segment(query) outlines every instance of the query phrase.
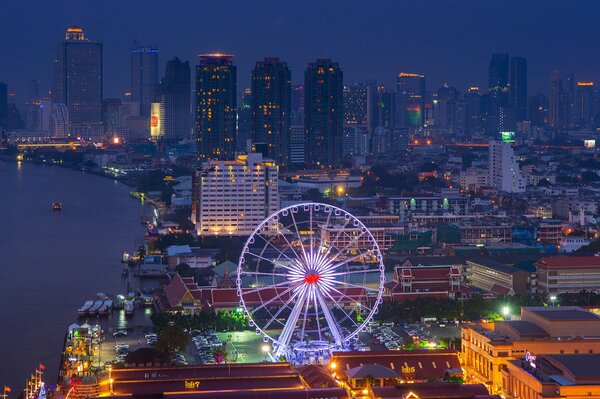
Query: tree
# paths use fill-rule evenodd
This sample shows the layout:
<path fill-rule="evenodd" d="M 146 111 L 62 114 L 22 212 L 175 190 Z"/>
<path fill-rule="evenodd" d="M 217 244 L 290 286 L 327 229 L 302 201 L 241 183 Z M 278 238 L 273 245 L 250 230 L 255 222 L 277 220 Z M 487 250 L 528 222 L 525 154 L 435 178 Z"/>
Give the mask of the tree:
<path fill-rule="evenodd" d="M 178 274 L 182 277 L 194 277 L 194 272 L 190 266 L 186 263 L 181 263 L 176 266 L 176 270 Z"/>
<path fill-rule="evenodd" d="M 156 348 L 158 352 L 166 357 L 171 355 L 175 352 L 185 350 L 188 344 L 189 338 L 183 328 L 176 324 L 166 326 L 162 331 L 156 345 Z"/>
<path fill-rule="evenodd" d="M 587 171 L 582 173 L 581 178 L 582 181 L 587 183 L 596 182 L 600 180 L 600 175 L 599 177 L 596 173 L 589 171 Z"/>

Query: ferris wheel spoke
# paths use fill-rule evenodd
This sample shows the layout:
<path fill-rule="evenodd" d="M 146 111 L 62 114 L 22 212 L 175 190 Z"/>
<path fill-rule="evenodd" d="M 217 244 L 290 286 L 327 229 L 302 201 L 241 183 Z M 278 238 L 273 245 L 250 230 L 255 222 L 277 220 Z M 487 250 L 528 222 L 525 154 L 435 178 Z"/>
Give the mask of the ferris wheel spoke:
<path fill-rule="evenodd" d="M 362 236 L 366 234 L 366 231 L 365 231 L 356 236 L 347 244 L 339 251 L 332 257 L 330 258 L 332 261 L 336 259 L 352 245 L 353 243 L 358 242 L 358 241 Z"/>
<path fill-rule="evenodd" d="M 331 216 L 334 211 L 331 207 L 330 210 L 328 213 L 327 218 L 324 225 L 323 225 L 326 230 L 328 228 Z M 324 230 L 321 230 L 321 236 L 319 242 L 318 252 L 320 253 L 322 248 L 323 248 L 323 244 L 325 233 L 324 235 Z"/>
<path fill-rule="evenodd" d="M 347 298 L 352 303 L 360 303 L 359 300 L 351 297 L 339 290 L 332 286 L 328 286 L 327 288 L 337 293 L 342 297 Z M 372 309 L 365 305 L 360 304 L 364 307 L 371 313 Z M 340 298 L 336 300 L 331 296 L 335 303 L 337 303 L 342 299 Z"/>
<path fill-rule="evenodd" d="M 296 251 L 291 243 L 290 243 L 285 234 L 281 234 L 281 235 L 284 239 L 286 242 L 288 246 L 292 251 L 297 260 L 301 258 L 300 254 Z M 285 228 L 289 230 L 289 228 L 287 227 Z"/>
<path fill-rule="evenodd" d="M 296 220 L 295 221 L 294 213 L 293 211 L 289 211 L 291 212 L 289 213 L 292 219 L 294 228 L 296 232 L 302 252 L 304 259 L 307 259 L 307 255 L 305 250 L 304 245 L 302 241 L 302 238 L 299 232 Z"/>
<path fill-rule="evenodd" d="M 305 308 L 302 327 L 300 338 L 301 341 L 304 341 L 305 334 L 306 328 L 307 318 L 310 302 L 310 287 L 308 295 L 309 294 L 305 301 Z"/>
<path fill-rule="evenodd" d="M 327 290 L 323 289 L 324 294 L 329 297 L 333 304 L 342 311 L 342 312 L 346 317 L 340 320 L 337 320 L 337 323 L 340 324 L 349 316 L 343 308 L 339 303 L 339 301 L 334 299 Z M 350 316 L 350 320 L 355 324 L 355 328 L 356 327 L 360 326 L 353 321 Z"/>
<path fill-rule="evenodd" d="M 285 265 L 281 263 L 277 264 L 272 260 L 264 257 L 262 256 L 249 251 L 245 253 L 245 254 L 253 256 L 257 258 L 265 261 L 274 265 L 274 267 L 277 266 L 283 267 L 283 268 L 291 271 L 295 271 L 289 266 Z"/>
<path fill-rule="evenodd" d="M 284 303 L 272 317 L 265 325 L 262 330 L 265 330 L 270 326 L 272 322 L 276 320 L 278 316 L 282 313 L 283 310 L 288 309 L 288 307 L 292 300 L 293 300 L 300 294 L 302 290 L 298 290 Z"/>
<path fill-rule="evenodd" d="M 355 288 L 363 289 L 375 292 L 379 292 L 379 289 L 373 288 L 371 287 L 358 285 L 346 282 L 339 280 L 333 280 L 333 283 Z"/>
<path fill-rule="evenodd" d="M 293 260 L 287 256 L 287 255 L 274 245 L 271 242 L 261 235 L 260 236 L 260 237 L 265 243 L 269 245 L 274 249 L 279 252 L 279 254 L 286 258 L 287 259 L 291 262 L 293 262 Z M 264 252 L 264 247 L 263 250 L 262 252 Z"/>
<path fill-rule="evenodd" d="M 319 340 L 323 340 L 322 336 L 322 332 L 320 326 L 320 320 L 318 309 L 318 305 L 316 295 L 313 295 L 314 308 L 315 312 L 315 317 L 317 325 L 318 334 L 319 336 Z"/>
<path fill-rule="evenodd" d="M 269 276 L 282 277 L 286 278 L 290 275 L 287 274 L 279 273 L 257 272 L 253 271 L 243 271 L 239 274 L 244 275 L 252 275 Z"/>
<path fill-rule="evenodd" d="M 359 254 L 354 256 L 338 263 L 336 264 L 332 264 L 324 268 L 323 269 L 322 273 L 326 273 L 335 270 L 344 265 L 355 260 L 366 256 L 366 254 L 362 253 Z"/>
<path fill-rule="evenodd" d="M 324 298 L 323 299 L 323 294 L 321 289 L 316 289 L 316 296 L 320 306 L 323 314 L 333 336 L 337 344 L 341 346 L 343 343 L 343 338 L 339 329 L 338 328 L 334 318 L 331 313 L 329 308 Z"/>
<path fill-rule="evenodd" d="M 271 285 L 261 287 L 251 290 L 247 291 L 243 291 L 243 295 L 249 295 L 258 292 L 263 291 L 261 290 L 271 289 L 275 287 L 280 287 L 282 286 L 289 285 L 290 282 L 288 281 L 285 281 Z"/>
<path fill-rule="evenodd" d="M 301 311 L 304 306 L 304 301 L 308 299 L 306 299 L 306 286 L 304 286 L 296 292 L 299 293 L 299 299 L 292 308 L 291 314 L 285 324 L 279 337 L 278 344 L 278 352 L 286 347 L 289 343 L 300 316 Z"/>
<path fill-rule="evenodd" d="M 267 306 L 268 306 L 277 299 L 278 299 L 283 295 L 287 293 L 293 289 L 292 285 L 283 291 L 272 298 L 253 309 L 248 313 L 253 314 L 257 311 Z M 243 298 L 243 294 L 242 292 L 242 296 Z"/>
<path fill-rule="evenodd" d="M 328 247 L 328 249 L 325 255 L 325 257 L 328 257 L 331 252 L 331 251 L 334 246 L 334 242 L 337 242 L 338 239 L 341 234 L 346 228 L 351 219 L 349 217 L 344 224 L 344 226 L 340 228 L 334 239 L 335 240 L 330 241 Z"/>

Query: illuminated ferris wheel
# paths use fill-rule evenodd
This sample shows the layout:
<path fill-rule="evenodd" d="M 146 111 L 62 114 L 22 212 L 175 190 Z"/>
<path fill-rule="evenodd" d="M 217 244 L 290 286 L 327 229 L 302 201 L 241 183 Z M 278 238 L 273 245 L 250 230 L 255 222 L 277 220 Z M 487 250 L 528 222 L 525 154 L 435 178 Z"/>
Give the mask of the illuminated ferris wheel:
<path fill-rule="evenodd" d="M 385 281 L 383 259 L 378 244 L 369 230 L 355 217 L 344 210 L 330 205 L 315 203 L 303 203 L 279 210 L 261 223 L 247 240 L 240 257 L 237 272 L 237 289 L 240 305 L 258 334 L 262 334 L 264 341 L 271 344 L 273 358 L 287 357 L 293 351 L 305 351 L 345 349 L 372 320 L 382 299 L 383 285 Z"/>

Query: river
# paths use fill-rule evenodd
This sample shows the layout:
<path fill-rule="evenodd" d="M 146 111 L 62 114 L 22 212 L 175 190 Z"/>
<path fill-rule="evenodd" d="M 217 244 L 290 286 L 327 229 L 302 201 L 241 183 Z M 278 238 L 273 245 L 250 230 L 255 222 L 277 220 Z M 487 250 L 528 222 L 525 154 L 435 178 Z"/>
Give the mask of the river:
<path fill-rule="evenodd" d="M 119 261 L 123 251 L 130 251 L 142 243 L 144 228 L 140 223 L 140 215 L 149 210 L 128 195 L 131 188 L 110 179 L 59 167 L 0 161 L 0 355 L 0 384 L 12 387 L 13 398 L 24 386 L 24 382 L 41 362 L 46 366 L 45 381 L 53 385 L 56 381 L 64 336 L 68 326 L 77 320 L 77 310 L 86 299 L 94 299 L 97 292 L 120 293 L 126 292 L 126 281 L 121 276 L 122 265 Z M 62 212 L 53 212 L 50 205 L 54 202 L 62 202 Z"/>

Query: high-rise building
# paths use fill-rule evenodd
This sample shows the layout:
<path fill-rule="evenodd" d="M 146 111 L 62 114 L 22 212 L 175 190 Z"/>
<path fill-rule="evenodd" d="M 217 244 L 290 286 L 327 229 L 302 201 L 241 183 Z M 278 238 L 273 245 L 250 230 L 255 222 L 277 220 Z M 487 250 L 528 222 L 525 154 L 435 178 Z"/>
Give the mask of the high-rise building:
<path fill-rule="evenodd" d="M 305 163 L 305 132 L 304 125 L 302 124 L 300 125 L 292 125 L 290 131 L 290 162 L 292 165 L 299 166 Z"/>
<path fill-rule="evenodd" d="M 333 166 L 341 164 L 342 158 L 343 118 L 343 73 L 338 64 L 333 62 L 329 59 L 318 59 L 314 62 L 309 64 L 305 74 L 305 124 L 306 135 L 305 146 L 305 161 L 308 166 Z"/>
<path fill-rule="evenodd" d="M 290 156 L 291 97 L 291 72 L 286 63 L 276 58 L 266 58 L 262 61 L 257 62 L 252 72 L 252 143 L 264 143 L 267 157 L 273 159 L 281 166 L 287 166 Z"/>
<path fill-rule="evenodd" d="M 368 92 L 367 87 L 361 84 L 357 84 L 349 86 L 344 86 L 344 125 L 366 125 L 367 123 Z"/>
<path fill-rule="evenodd" d="M 304 125 L 304 110 L 305 106 L 304 101 L 304 85 L 292 85 L 292 98 L 291 102 L 292 106 L 292 125 Z"/>
<path fill-rule="evenodd" d="M 212 160 L 203 163 L 202 167 L 196 171 L 194 181 L 192 215 L 197 234 L 201 236 L 237 236 L 250 235 L 257 226 L 267 217 L 278 210 L 279 206 L 278 189 L 278 168 L 273 160 L 263 158 L 261 154 L 250 153 L 246 155 L 238 155 L 236 159 L 228 161 Z"/>
<path fill-rule="evenodd" d="M 102 116 L 103 125 L 106 137 L 123 137 L 125 125 L 125 112 L 120 99 L 116 98 L 108 98 L 103 101 Z"/>
<path fill-rule="evenodd" d="M 514 110 L 517 121 L 527 120 L 527 103 L 528 99 L 527 88 L 527 60 L 522 57 L 512 57 L 510 61 L 510 84 L 509 91 L 510 105 Z"/>
<path fill-rule="evenodd" d="M 6 125 L 8 113 L 8 93 L 7 84 L 3 82 L 0 82 L 0 128 L 6 128 Z"/>
<path fill-rule="evenodd" d="M 594 116 L 594 83 L 590 81 L 579 81 L 577 84 L 577 88 L 575 108 L 576 112 L 576 123 L 578 127 L 586 127 L 592 124 Z"/>
<path fill-rule="evenodd" d="M 241 98 L 241 102 L 238 106 L 238 112 L 237 119 L 238 117 L 237 138 L 237 148 L 241 151 L 248 151 L 252 146 L 248 144 L 252 142 L 252 125 L 253 121 L 252 108 L 252 88 L 246 88 L 243 93 Z"/>
<path fill-rule="evenodd" d="M 457 120 L 457 102 L 459 98 L 459 92 L 456 88 L 445 85 L 438 89 L 437 95 L 434 101 L 434 122 L 436 127 L 448 133 L 455 134 L 458 125 Z"/>
<path fill-rule="evenodd" d="M 551 78 L 551 83 L 549 103 L 549 115 L 548 126 L 554 131 L 562 130 L 566 127 L 565 100 L 565 91 L 558 71 L 553 71 Z"/>
<path fill-rule="evenodd" d="M 509 83 L 509 54 L 503 53 L 492 54 L 489 67 L 489 89 L 503 89 L 507 87 Z"/>
<path fill-rule="evenodd" d="M 233 63 L 233 56 L 217 53 L 200 55 L 200 62 L 196 69 L 196 133 L 198 157 L 202 159 L 233 159 L 237 144 L 236 117 L 237 119 L 236 67 Z"/>
<path fill-rule="evenodd" d="M 425 118 L 426 79 L 424 75 L 412 73 L 399 72 L 397 78 L 398 104 L 398 125 L 403 127 L 414 128 L 423 126 Z"/>
<path fill-rule="evenodd" d="M 25 105 L 25 125 L 27 129 L 32 130 L 40 130 L 37 124 L 38 120 L 37 112 L 39 108 L 41 100 L 40 89 L 40 80 L 30 80 L 27 85 L 27 90 L 28 94 L 27 99 Z"/>
<path fill-rule="evenodd" d="M 156 46 L 148 45 L 142 45 L 134 42 L 131 52 L 131 100 L 139 104 L 139 116 L 149 116 L 152 102 L 156 101 L 157 91 L 159 87 L 159 51 Z"/>
<path fill-rule="evenodd" d="M 66 32 L 66 39 L 59 44 L 55 64 L 54 78 L 52 92 L 52 102 L 65 104 L 68 110 L 71 124 L 72 133 L 84 137 L 97 137 L 103 135 L 102 119 L 103 79 L 102 44 L 88 40 L 82 28 L 75 26 L 70 26 Z"/>
<path fill-rule="evenodd" d="M 396 93 L 381 85 L 371 84 L 368 88 L 368 123 L 370 134 L 373 134 L 376 128 L 379 127 L 390 129 L 396 126 Z"/>
<path fill-rule="evenodd" d="M 509 101 L 509 55 L 505 53 L 499 54 L 492 54 L 489 66 L 489 75 L 488 82 L 489 94 L 487 98 L 489 102 L 486 115 L 486 128 L 488 135 L 493 136 L 506 127 L 501 125 L 506 125 L 510 124 L 506 117 L 510 113 L 506 108 L 510 106 Z"/>
<path fill-rule="evenodd" d="M 367 155 L 369 152 L 370 143 L 369 134 L 366 125 L 344 125 L 343 150 L 343 155 Z"/>
<path fill-rule="evenodd" d="M 36 124 L 38 130 L 45 136 L 56 138 L 62 138 L 66 137 L 68 133 L 69 121 L 68 111 L 65 105 L 61 103 L 53 103 L 48 99 L 41 100 L 36 114 L 38 118 Z"/>
<path fill-rule="evenodd" d="M 525 192 L 526 179 L 522 175 L 512 147 L 511 143 L 502 141 L 492 140 L 489 143 L 488 166 L 490 184 L 499 190 L 510 193 L 520 193 Z"/>
<path fill-rule="evenodd" d="M 161 125 L 161 129 L 164 134 L 163 139 L 171 143 L 174 143 L 183 139 L 189 139 L 191 134 L 191 79 L 189 61 L 182 62 L 177 57 L 167 62 L 165 70 L 165 76 L 162 82 L 160 90 L 161 98 L 161 108 L 154 107 L 154 111 L 160 113 L 159 117 L 163 117 L 158 121 L 154 120 Z"/>
<path fill-rule="evenodd" d="M 565 116 L 565 129 L 575 129 L 576 101 L 576 81 L 573 73 L 567 73 L 566 78 L 563 85 L 564 89 L 563 100 L 564 101 L 563 105 Z"/>
<path fill-rule="evenodd" d="M 531 122 L 532 126 L 536 126 L 539 127 L 548 124 L 549 102 L 548 97 L 542 93 L 538 93 L 537 95 L 531 97 L 529 101 L 529 119 Z"/>

